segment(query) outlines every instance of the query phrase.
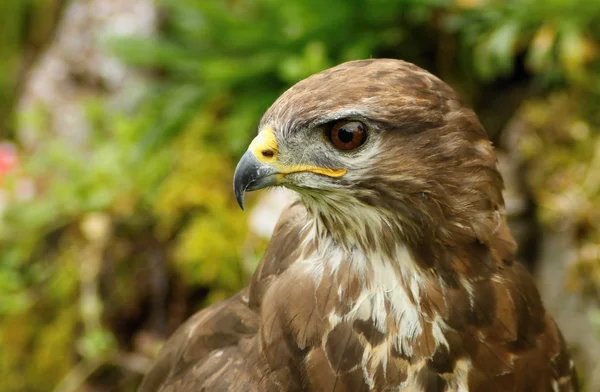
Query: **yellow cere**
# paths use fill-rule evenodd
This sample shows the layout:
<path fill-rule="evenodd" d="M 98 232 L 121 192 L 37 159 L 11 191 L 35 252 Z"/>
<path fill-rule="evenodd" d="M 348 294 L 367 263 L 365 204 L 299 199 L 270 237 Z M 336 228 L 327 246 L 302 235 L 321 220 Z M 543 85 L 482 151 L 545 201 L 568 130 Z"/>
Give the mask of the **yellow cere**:
<path fill-rule="evenodd" d="M 264 163 L 271 163 L 276 162 L 277 158 L 278 146 L 272 127 L 266 125 L 259 133 L 250 144 L 249 148 L 258 160 Z M 265 156 L 264 151 L 268 151 L 273 154 L 270 156 Z"/>
<path fill-rule="evenodd" d="M 347 170 L 345 169 L 333 169 L 303 164 L 287 165 L 281 164 L 277 162 L 278 152 L 278 144 L 274 134 L 273 128 L 266 125 L 250 144 L 249 149 L 257 159 L 261 162 L 270 164 L 277 169 L 280 174 L 287 174 L 299 172 L 311 172 L 331 177 L 340 177 L 346 174 Z"/>

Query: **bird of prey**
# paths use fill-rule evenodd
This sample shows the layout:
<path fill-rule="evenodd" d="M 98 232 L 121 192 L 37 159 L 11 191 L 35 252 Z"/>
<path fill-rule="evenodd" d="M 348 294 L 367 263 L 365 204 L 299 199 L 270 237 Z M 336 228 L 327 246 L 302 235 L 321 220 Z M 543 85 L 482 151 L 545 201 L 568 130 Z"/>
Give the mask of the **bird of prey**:
<path fill-rule="evenodd" d="M 376 391 L 537 392 L 578 390 L 574 366 L 557 325 L 544 308 L 529 272 L 515 260 L 516 245 L 507 225 L 502 194 L 503 184 L 492 145 L 477 117 L 444 82 L 413 64 L 388 58 L 347 62 L 302 80 L 281 95 L 262 117 L 257 135 L 238 164 L 234 176 L 234 190 L 242 209 L 244 192 L 281 185 L 298 193 L 298 200 L 281 215 L 262 260 L 247 287 L 231 298 L 194 314 L 169 340 L 141 386 L 141 391 Z"/>

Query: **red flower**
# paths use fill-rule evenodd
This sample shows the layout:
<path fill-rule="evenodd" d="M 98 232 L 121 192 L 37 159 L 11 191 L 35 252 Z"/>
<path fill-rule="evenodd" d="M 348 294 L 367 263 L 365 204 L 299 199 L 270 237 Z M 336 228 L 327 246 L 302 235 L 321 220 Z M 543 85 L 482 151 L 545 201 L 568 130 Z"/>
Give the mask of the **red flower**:
<path fill-rule="evenodd" d="M 0 173 L 4 173 L 7 172 L 15 166 L 18 162 L 18 157 L 15 146 L 9 143 L 0 143 Z"/>
<path fill-rule="evenodd" d="M 9 143 L 0 143 L 0 182 L 2 179 L 4 174 L 8 172 L 17 166 L 19 161 L 17 151 L 14 145 Z"/>

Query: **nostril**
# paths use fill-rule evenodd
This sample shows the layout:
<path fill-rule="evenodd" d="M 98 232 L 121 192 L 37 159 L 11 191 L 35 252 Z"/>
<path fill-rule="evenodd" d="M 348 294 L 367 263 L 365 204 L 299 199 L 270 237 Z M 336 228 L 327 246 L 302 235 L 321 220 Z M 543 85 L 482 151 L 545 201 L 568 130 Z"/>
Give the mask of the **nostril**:
<path fill-rule="evenodd" d="M 272 158 L 274 156 L 274 152 L 271 150 L 263 150 L 261 153 L 263 157 L 268 158 Z"/>

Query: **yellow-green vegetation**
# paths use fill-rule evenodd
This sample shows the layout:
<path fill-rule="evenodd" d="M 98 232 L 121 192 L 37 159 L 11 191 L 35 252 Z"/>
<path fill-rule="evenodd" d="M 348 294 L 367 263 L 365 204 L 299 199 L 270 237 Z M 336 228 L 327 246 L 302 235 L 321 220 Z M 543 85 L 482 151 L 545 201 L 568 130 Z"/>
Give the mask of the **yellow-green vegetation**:
<path fill-rule="evenodd" d="M 0 63 L 0 137 L 4 134 L 14 134 L 14 105 L 24 78 L 43 48 L 50 39 L 66 3 L 64 0 L 32 0 L 22 1 L 0 0 Z"/>
<path fill-rule="evenodd" d="M 107 37 L 104 48 L 149 78 L 137 105 L 123 109 L 110 105 L 103 95 L 80 102 L 86 110 L 89 138 L 75 145 L 53 131 L 48 108 L 40 106 L 21 112 L 15 111 L 12 78 L 15 63 L 0 62 L 0 113 L 9 113 L 0 128 L 19 129 L 26 125 L 37 130 L 34 148 L 18 132 L 5 135 L 20 147 L 23 166 L 3 180 L 1 187 L 11 193 L 25 177 L 35 183 L 36 195 L 11 202 L 0 222 L 0 391 L 133 391 L 160 342 L 194 311 L 241 289 L 256 265 L 267 241 L 249 232 L 246 214 L 239 210 L 230 189 L 234 164 L 254 135 L 260 116 L 280 93 L 295 82 L 315 72 L 347 60 L 374 57 L 401 58 L 421 65 L 451 83 L 476 109 L 494 141 L 499 141 L 508 122 L 517 115 L 524 122 L 518 138 L 518 154 L 523 163 L 521 174 L 531 190 L 533 216 L 544 229 L 566 224 L 573 226 L 579 261 L 573 265 L 569 288 L 599 299 L 600 279 L 600 4 L 597 0 L 524 0 L 520 1 L 444 0 L 238 0 L 157 0 L 162 19 L 156 38 Z M 0 49 L 3 59 L 19 59 L 30 46 L 15 37 L 18 26 L 1 23 L 12 35 L 1 34 Z M 26 7 L 52 6 L 53 2 L 0 0 L 0 10 L 12 9 L 21 18 Z"/>
<path fill-rule="evenodd" d="M 572 228 L 575 235 L 574 240 L 577 245 L 578 260 L 573 266 L 569 282 L 572 289 L 584 292 L 593 292 L 600 288 L 600 124 L 589 119 L 581 109 L 581 97 L 564 92 L 552 94 L 546 98 L 528 103 L 523 108 L 524 125 L 519 145 L 527 165 L 526 179 L 538 205 L 537 212 L 541 223 L 547 227 Z M 598 108 L 600 101 L 582 103 L 584 107 Z M 589 113 L 597 117 L 597 113 Z"/>

